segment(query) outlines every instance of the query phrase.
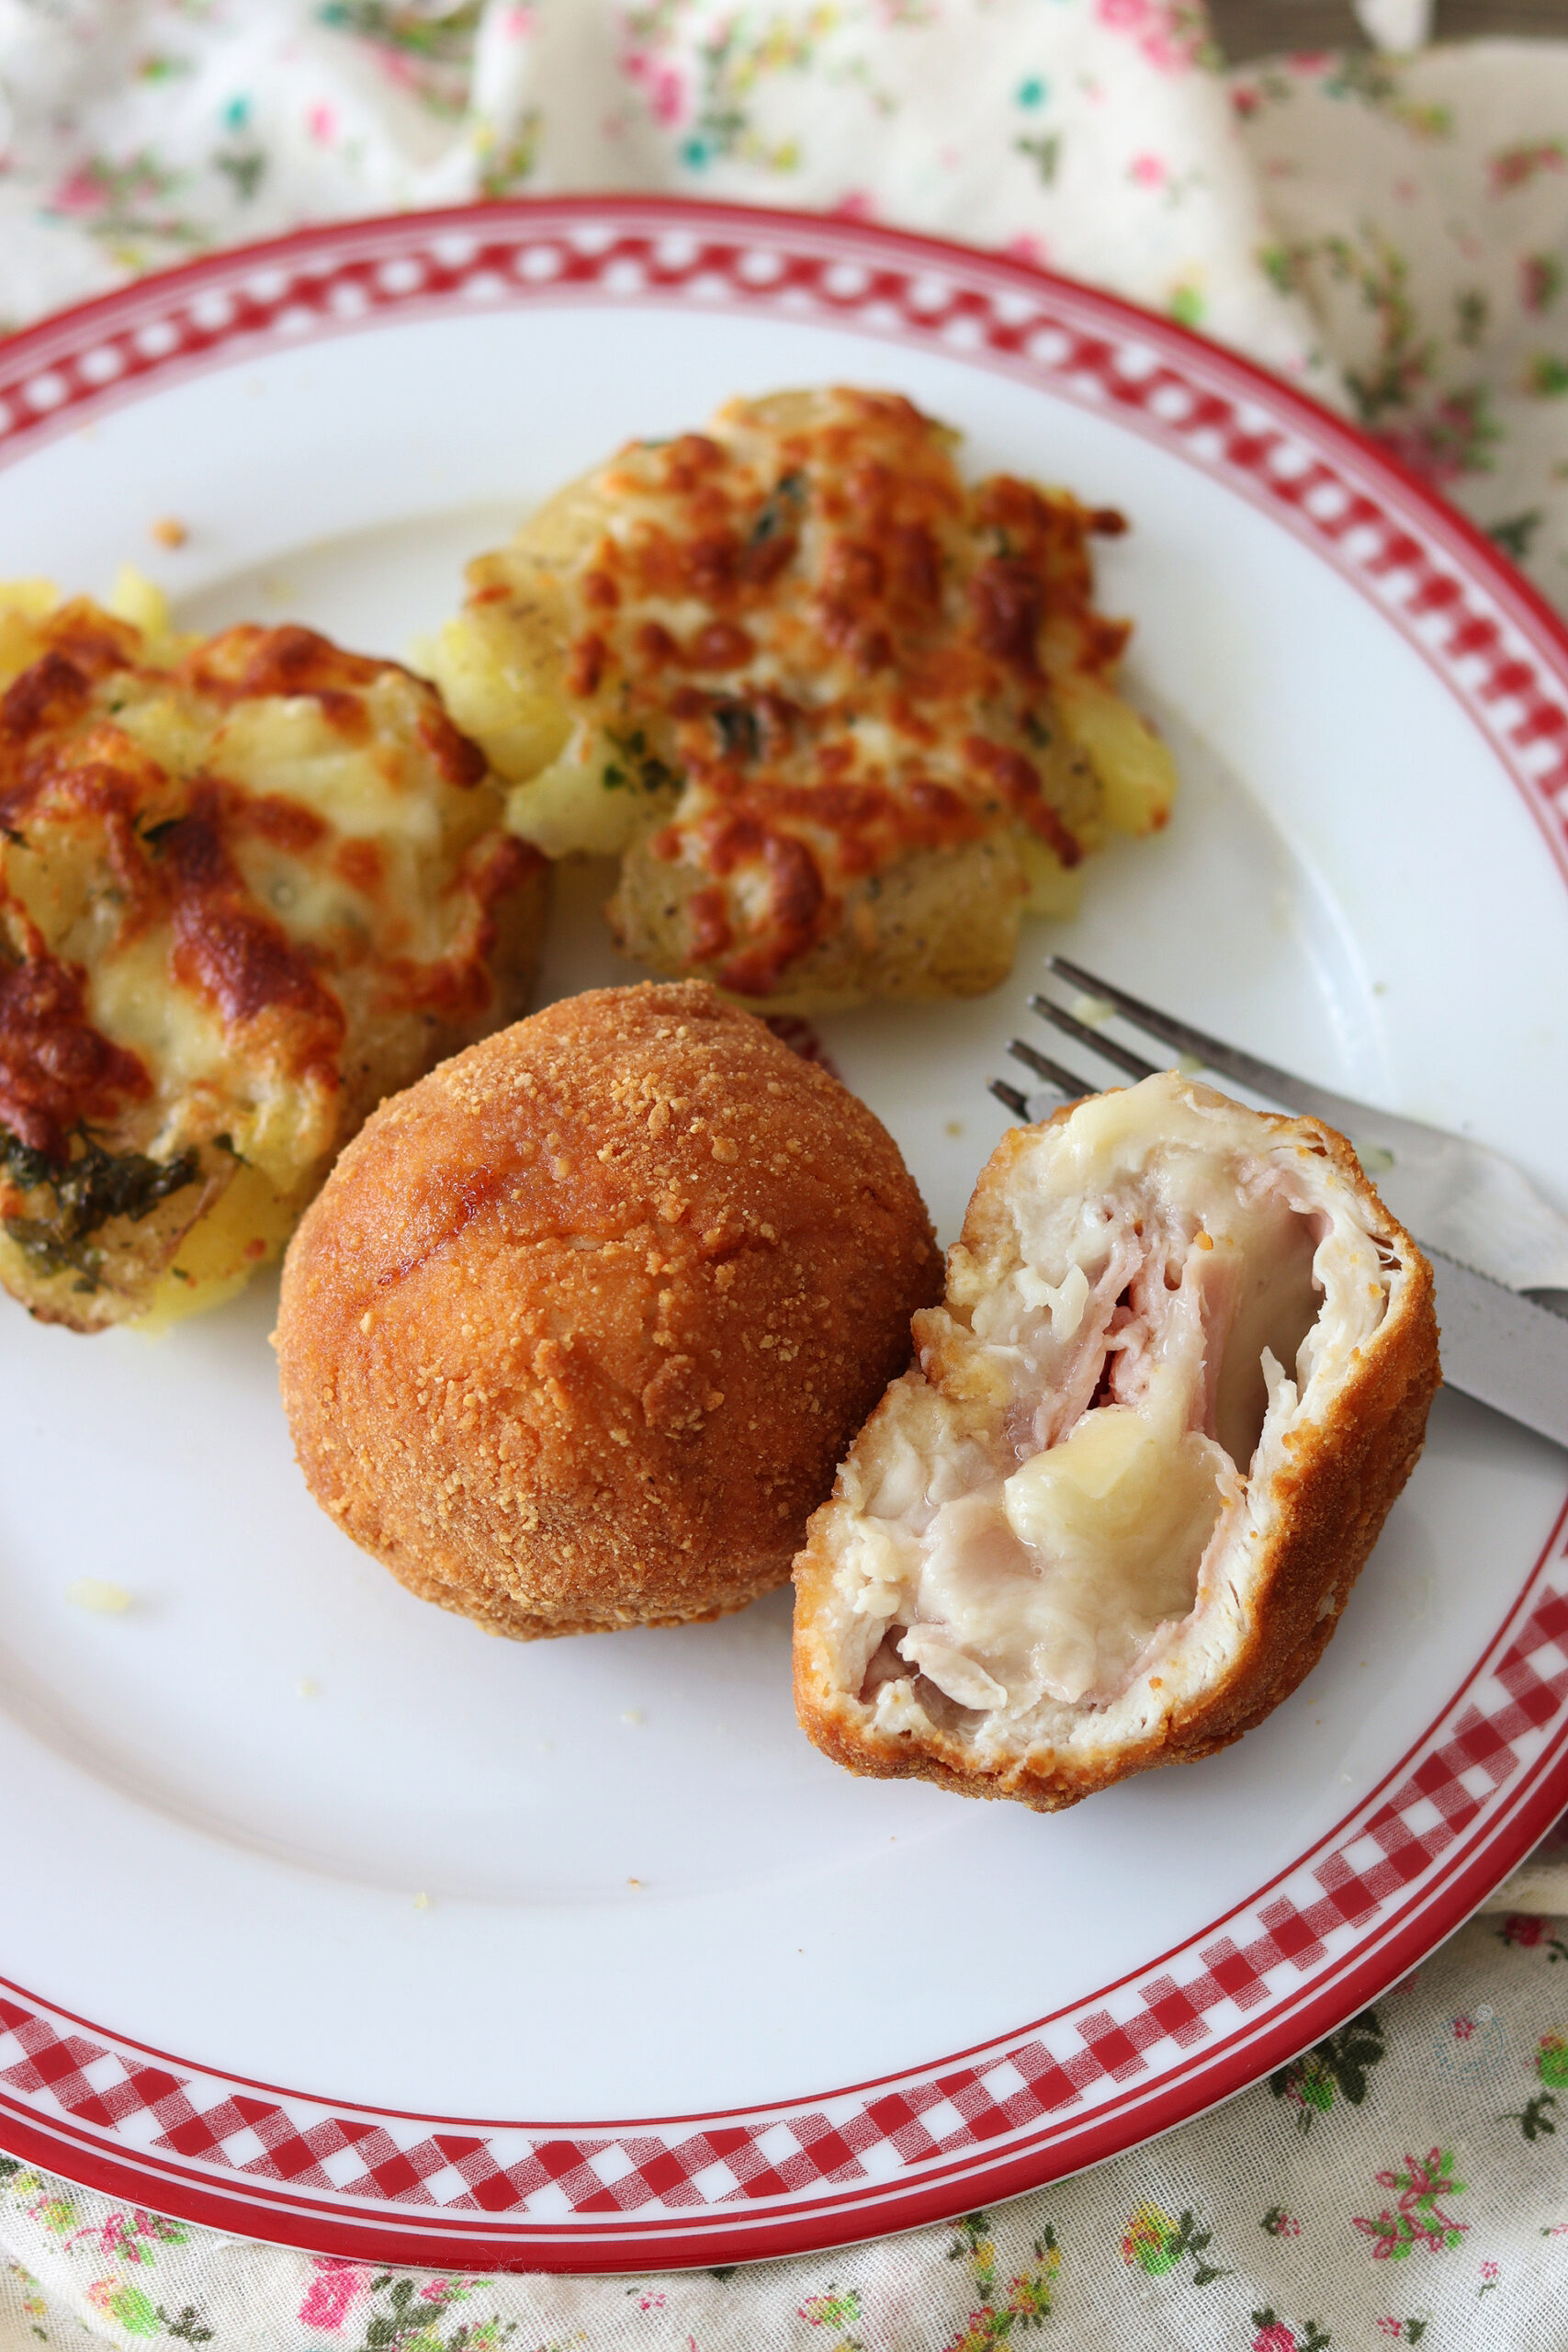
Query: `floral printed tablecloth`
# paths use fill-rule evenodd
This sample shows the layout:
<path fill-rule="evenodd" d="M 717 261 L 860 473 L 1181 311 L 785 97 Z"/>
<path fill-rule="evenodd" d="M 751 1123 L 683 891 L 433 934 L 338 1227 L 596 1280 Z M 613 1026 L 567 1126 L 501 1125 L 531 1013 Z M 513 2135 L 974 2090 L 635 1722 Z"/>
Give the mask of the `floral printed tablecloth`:
<path fill-rule="evenodd" d="M 18 2352 L 41 2342 L 69 2352 L 173 2339 L 220 2352 L 980 2352 L 1027 2345 L 1066 2352 L 1363 2352 L 1398 2343 L 1438 2352 L 1562 2352 L 1568 2324 L 1568 1921 L 1506 1914 L 1475 1920 L 1414 1975 L 1269 2082 L 1139 2152 L 996 2211 L 816 2258 L 632 2278 L 474 2278 L 302 2256 L 186 2227 L 0 2159 L 0 2348 Z"/>
<path fill-rule="evenodd" d="M 1098 281 L 1230 341 L 1342 405 L 1461 504 L 1560 603 L 1568 605 L 1568 44 L 1489 42 L 1414 57 L 1298 56 L 1225 74 L 1197 0 L 0 0 L 0 329 L 197 253 L 317 220 L 499 194 L 646 187 L 839 211 L 970 239 Z M 1568 2337 L 1568 1925 L 1540 1911 L 1568 1905 L 1568 1871 L 1544 1865 L 1515 1900 L 1537 1905 L 1474 1921 L 1415 1975 L 1271 2081 L 1142 2151 L 987 2215 L 814 2259 L 638 2279 L 477 2278 L 380 2269 L 280 2252 L 118 2206 L 0 2155 L 0 2352 L 175 2339 L 222 2352 L 967 2352 L 1032 2341 L 1088 2352 L 1361 2352 L 1382 2343 L 1563 2352 Z"/>

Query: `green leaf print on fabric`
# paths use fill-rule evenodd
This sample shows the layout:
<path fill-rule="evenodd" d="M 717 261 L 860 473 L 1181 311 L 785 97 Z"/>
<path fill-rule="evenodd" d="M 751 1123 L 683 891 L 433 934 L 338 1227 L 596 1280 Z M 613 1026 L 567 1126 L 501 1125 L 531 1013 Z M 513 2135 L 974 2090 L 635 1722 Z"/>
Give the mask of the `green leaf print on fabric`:
<path fill-rule="evenodd" d="M 1558 257 L 1551 254 L 1541 253 L 1522 255 L 1519 265 L 1519 289 L 1521 305 L 1529 312 L 1539 315 L 1552 304 L 1563 285 L 1563 268 Z"/>
<path fill-rule="evenodd" d="M 1404 126 L 1420 139 L 1438 139 L 1452 135 L 1453 117 L 1447 106 L 1415 104 L 1405 96 L 1402 76 L 1374 51 L 1347 51 L 1335 59 L 1322 83 L 1322 94 L 1332 98 L 1358 100 Z"/>
<path fill-rule="evenodd" d="M 1536 2062 L 1537 2071 L 1542 2082 L 1553 2089 L 1568 2087 L 1568 2036 L 1554 2030 L 1541 2037 Z"/>
<path fill-rule="evenodd" d="M 1168 298 L 1167 306 L 1169 314 L 1180 323 L 1192 328 L 1200 325 L 1204 315 L 1206 304 L 1202 289 L 1190 280 L 1184 280 L 1172 287 Z"/>
<path fill-rule="evenodd" d="M 1568 361 L 1556 354 L 1536 354 L 1526 363 L 1523 389 L 1536 397 L 1557 398 L 1568 391 Z"/>
<path fill-rule="evenodd" d="M 480 124 L 475 139 L 479 160 L 479 192 L 488 199 L 518 192 L 532 175 L 536 167 L 543 125 L 542 110 L 528 107 L 506 138 L 498 140 L 491 126 Z"/>
<path fill-rule="evenodd" d="M 1033 158 L 1042 185 L 1052 187 L 1056 179 L 1061 150 L 1060 135 L 1051 134 L 1033 138 L 1019 137 L 1013 142 L 1016 153 Z"/>
<path fill-rule="evenodd" d="M 859 2293 L 854 2289 L 840 2294 L 830 2284 L 827 2292 L 809 2296 L 796 2313 L 814 2326 L 830 2329 L 840 2338 L 834 2352 L 863 2352 L 859 2340 L 844 2332 L 851 2326 L 859 2323 L 862 2315 Z"/>
<path fill-rule="evenodd" d="M 165 2333 L 171 2337 L 197 2345 L 211 2341 L 215 2331 L 203 2323 L 194 2305 L 186 2304 L 177 2316 L 170 2317 L 160 2305 L 157 2314 Z"/>
<path fill-rule="evenodd" d="M 1297 2128 L 1306 2133 L 1316 2116 L 1330 2113 L 1337 2095 L 1354 2107 L 1362 2104 L 1367 2095 L 1369 2069 L 1385 2056 L 1383 2030 L 1375 2008 L 1368 2008 L 1269 2078 L 1269 2087 L 1276 2098 L 1292 2100 L 1297 2106 Z"/>
<path fill-rule="evenodd" d="M 1403 76 L 1385 60 L 1373 51 L 1349 51 L 1325 60 L 1316 93 L 1332 100 L 1357 102 L 1407 129 L 1416 139 L 1436 140 L 1453 136 L 1454 116 L 1447 105 L 1416 103 L 1405 96 Z M 1287 105 L 1308 82 L 1301 69 L 1308 61 L 1294 61 L 1291 71 L 1265 63 L 1251 71 L 1247 81 L 1231 86 L 1232 107 L 1243 120 L 1250 120 L 1267 105 Z"/>
<path fill-rule="evenodd" d="M 21 2264 L 10 2260 L 6 2266 L 9 2275 L 17 2281 L 20 2291 L 21 2310 L 29 2325 L 30 2333 L 40 2342 L 47 2344 L 50 2340 L 47 2330 L 41 2324 L 49 2315 L 47 2303 L 38 2281 Z"/>
<path fill-rule="evenodd" d="M 197 2346 L 210 2341 L 214 2333 L 194 2302 L 171 2314 L 137 2275 L 155 2267 L 158 2247 L 188 2245 L 192 2233 L 182 2222 L 141 2208 L 98 2210 L 103 2218 L 84 2222 L 75 2197 L 62 2193 L 63 2185 L 12 2158 L 0 2158 L 0 2193 L 58 2242 L 66 2256 L 114 2266 L 86 2285 L 84 2295 L 90 2308 L 132 2338 L 173 2337 Z"/>
<path fill-rule="evenodd" d="M 1455 317 L 1455 340 L 1465 348 L 1474 348 L 1482 343 L 1488 323 L 1490 308 L 1486 295 L 1478 288 L 1467 288 L 1457 293 L 1454 299 Z"/>
<path fill-rule="evenodd" d="M 946 2251 L 948 2261 L 966 2261 L 977 2295 L 977 2305 L 943 2346 L 943 2352 L 981 2352 L 1011 2340 L 1016 2331 L 1038 2327 L 1053 2310 L 1053 2292 L 1062 2257 L 1050 2223 L 1032 2243 L 1033 2264 L 1007 2282 L 1005 2296 L 999 2296 L 996 2252 L 989 2215 L 982 2211 L 964 2217 L 957 2224 L 957 2233 Z"/>
<path fill-rule="evenodd" d="M 319 22 L 364 43 L 391 85 L 441 121 L 457 122 L 467 110 L 475 41 L 482 9 L 481 0 L 462 0 L 444 6 L 381 5 L 381 0 L 329 0 L 315 11 Z"/>
<path fill-rule="evenodd" d="M 439 7 L 384 5 L 381 0 L 328 0 L 316 11 L 321 23 L 371 40 L 379 45 L 466 69 L 471 61 L 474 40 L 482 9 L 480 0 L 459 0 L 459 5 Z"/>
<path fill-rule="evenodd" d="M 1498 2120 L 1515 2120 L 1519 2123 L 1523 2138 L 1531 2143 L 1540 2137 L 1553 2135 L 1558 2128 L 1550 2111 L 1557 2106 L 1555 2095 L 1549 2090 L 1532 2096 L 1522 2110 L 1508 2111 Z"/>
<path fill-rule="evenodd" d="M 102 154 L 90 155 L 58 182 L 43 209 L 44 219 L 72 222 L 100 244 L 120 266 L 142 270 L 169 256 L 153 249 L 170 246 L 185 253 L 199 249 L 211 242 L 207 231 L 167 207 L 166 199 L 187 182 L 189 175 L 162 165 L 151 150 L 142 149 L 120 163 Z"/>
<path fill-rule="evenodd" d="M 514 2335 L 519 2323 L 493 2318 L 480 2322 L 463 2321 L 448 2332 L 445 2322 L 451 2304 L 468 2301 L 482 2282 L 466 2278 L 418 2278 L 384 2271 L 371 2277 L 367 2287 L 373 2301 L 385 2297 L 366 2317 L 364 2335 L 355 2352 L 494 2352 Z M 564 2346 L 539 2346 L 539 2352 L 564 2352 Z"/>
<path fill-rule="evenodd" d="M 1352 2216 L 1353 2226 L 1371 2240 L 1373 2259 L 1405 2260 L 1418 2245 L 1434 2253 L 1457 2247 L 1471 2226 L 1444 2211 L 1442 2201 L 1467 2193 L 1467 2184 L 1456 2177 L 1454 2152 L 1433 2147 L 1422 2160 L 1406 2154 L 1404 2171 L 1385 2170 L 1374 2176 L 1378 2186 L 1396 2193 L 1397 2205 L 1374 2217 Z"/>
<path fill-rule="evenodd" d="M 1528 558 L 1532 541 L 1544 518 L 1543 509 L 1534 508 L 1511 517 L 1505 518 L 1485 526 L 1487 536 L 1517 562 Z"/>
<path fill-rule="evenodd" d="M 1154 2203 L 1146 2201 L 1135 2208 L 1122 2243 L 1122 2260 L 1130 2267 L 1134 2265 L 1149 2276 L 1160 2276 L 1174 2270 L 1190 2256 L 1194 2265 L 1191 2284 L 1201 2287 L 1231 2273 L 1201 2258 L 1212 2241 L 1212 2232 L 1197 2230 L 1193 2211 L 1186 2208 L 1175 2222 Z"/>

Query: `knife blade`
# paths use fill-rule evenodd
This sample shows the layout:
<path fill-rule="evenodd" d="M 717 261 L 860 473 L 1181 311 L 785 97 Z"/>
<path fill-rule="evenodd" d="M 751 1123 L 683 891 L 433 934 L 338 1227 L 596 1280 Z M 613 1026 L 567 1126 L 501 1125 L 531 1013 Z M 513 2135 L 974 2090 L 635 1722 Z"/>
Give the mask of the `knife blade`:
<path fill-rule="evenodd" d="M 1443 1379 L 1447 1385 L 1483 1402 L 1562 1446 L 1568 1447 L 1568 1321 L 1431 1246 L 1420 1244 L 1433 1269 Z"/>

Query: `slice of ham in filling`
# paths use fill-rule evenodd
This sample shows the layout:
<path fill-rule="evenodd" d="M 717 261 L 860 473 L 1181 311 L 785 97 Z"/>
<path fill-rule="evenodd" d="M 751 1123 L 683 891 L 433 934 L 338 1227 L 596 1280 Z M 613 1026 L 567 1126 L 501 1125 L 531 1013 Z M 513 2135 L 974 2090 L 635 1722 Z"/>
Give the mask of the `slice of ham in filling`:
<path fill-rule="evenodd" d="M 1320 1318 L 1332 1290 L 1339 1352 L 1376 1325 L 1385 1298 L 1376 1243 L 1362 1230 L 1348 1234 L 1314 1181 L 1322 1165 L 1309 1151 L 1273 1148 L 1269 1122 L 1173 1076 L 1091 1101 L 1043 1134 L 1038 1167 L 1016 1160 L 1000 1232 L 953 1252 L 947 1306 L 916 1320 L 923 1371 L 949 1408 L 933 1427 L 888 1430 L 864 1478 L 852 1604 L 866 1650 L 859 1695 L 891 1729 L 919 1711 L 951 1725 L 954 1709 L 1019 1722 L 1048 1703 L 1104 1707 L 1154 1663 L 1198 1606 L 1208 1571 L 1237 1534 L 1260 1453 L 1275 1454 L 1324 1344 Z"/>

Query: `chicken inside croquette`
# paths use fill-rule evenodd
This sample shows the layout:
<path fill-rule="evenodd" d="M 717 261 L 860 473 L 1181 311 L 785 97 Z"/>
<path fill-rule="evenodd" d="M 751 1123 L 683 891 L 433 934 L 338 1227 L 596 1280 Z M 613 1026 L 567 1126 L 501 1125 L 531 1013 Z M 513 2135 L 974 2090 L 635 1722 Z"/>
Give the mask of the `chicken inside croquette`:
<path fill-rule="evenodd" d="M 286 1265 L 276 1340 L 285 1404 L 307 1483 L 341 1527 L 416 1593 L 518 1638 L 716 1617 L 779 1585 L 856 1429 L 910 1354 L 910 1314 L 941 1296 L 942 1270 L 922 1200 L 886 1130 L 840 1083 L 698 981 L 595 991 L 563 1001 L 454 1058 L 374 1114 L 301 1224 Z"/>

